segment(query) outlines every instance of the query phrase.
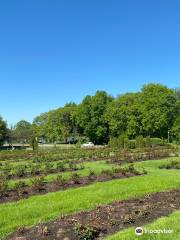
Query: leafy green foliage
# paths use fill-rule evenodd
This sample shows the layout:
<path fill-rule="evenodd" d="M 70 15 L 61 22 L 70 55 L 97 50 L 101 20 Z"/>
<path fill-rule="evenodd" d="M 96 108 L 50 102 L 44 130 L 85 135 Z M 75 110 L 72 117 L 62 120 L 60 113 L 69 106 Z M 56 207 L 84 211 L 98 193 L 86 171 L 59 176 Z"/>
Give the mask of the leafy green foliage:
<path fill-rule="evenodd" d="M 177 105 L 177 100 L 174 91 L 162 85 L 158 84 L 150 84 L 143 86 L 142 91 L 138 93 L 129 93 L 124 95 L 117 98 L 112 102 L 108 105 L 106 113 L 106 118 L 108 122 L 111 136 L 116 137 L 125 133 L 127 134 L 129 138 L 134 138 L 139 135 L 155 137 L 167 138 L 167 134 L 168 130 L 172 128 L 175 118 L 180 110 L 180 106 Z M 177 126 L 177 124 L 174 125 Z"/>
<path fill-rule="evenodd" d="M 76 184 L 79 184 L 80 182 L 80 175 L 77 173 L 73 173 L 71 177 L 72 181 Z"/>
<path fill-rule="evenodd" d="M 158 84 L 148 84 L 143 87 L 142 90 L 141 104 L 142 124 L 143 132 L 145 132 L 152 136 L 157 137 L 163 137 L 167 138 L 167 133 L 169 128 L 171 128 L 174 120 L 174 117 L 176 113 L 176 98 L 174 93 L 173 90 L 169 89 L 166 87 L 162 85 Z"/>
<path fill-rule="evenodd" d="M 81 223 L 76 223 L 75 228 L 74 227 L 75 232 L 79 239 L 80 240 L 93 240 L 97 237 L 99 232 L 97 228 L 91 226 L 85 225 L 79 224 Z"/>
<path fill-rule="evenodd" d="M 164 164 L 159 167 L 160 169 L 164 168 L 169 169 L 180 169 L 180 162 L 178 161 L 171 161 L 170 163 Z"/>
<path fill-rule="evenodd" d="M 97 144 L 107 142 L 108 140 L 108 126 L 105 119 L 104 114 L 106 110 L 107 104 L 112 101 L 112 97 L 108 95 L 107 94 L 106 92 L 102 91 L 97 91 L 95 95 L 96 96 L 86 96 L 83 100 L 81 104 L 79 106 L 77 111 L 76 118 L 77 124 L 81 130 L 82 134 L 83 134 L 89 137 L 90 141 L 91 141 Z"/>
<path fill-rule="evenodd" d="M 62 107 L 42 114 L 35 118 L 32 125 L 24 120 L 20 121 L 16 126 L 15 129 L 9 130 L 9 139 L 16 137 L 17 141 L 30 142 L 30 139 L 36 139 L 36 137 L 46 142 L 55 142 L 53 143 L 62 142 L 67 143 L 71 138 L 71 143 L 76 142 L 80 143 L 84 141 L 91 141 L 96 144 L 102 144 L 107 143 L 110 139 L 122 137 L 128 142 L 124 144 L 121 144 L 121 148 L 134 148 L 128 140 L 132 140 L 139 136 L 166 139 L 168 138 L 168 131 L 170 136 L 170 141 L 174 140 L 178 142 L 180 139 L 180 110 L 179 89 L 172 90 L 165 86 L 160 84 L 148 84 L 143 86 L 140 92 L 134 93 L 127 93 L 114 98 L 109 95 L 104 91 L 97 91 L 94 96 L 87 95 L 78 106 L 74 103 L 69 103 Z M 7 137 L 7 131 L 5 122 L 0 118 L 0 144 L 2 144 Z M 145 140 L 145 145 L 150 147 L 150 141 L 148 144 Z"/>
<path fill-rule="evenodd" d="M 26 183 L 23 181 L 19 181 L 15 183 L 14 188 L 17 192 L 20 197 L 23 193 L 24 191 L 25 186 L 26 188 Z"/>
<path fill-rule="evenodd" d="M 3 144 L 7 136 L 8 132 L 7 125 L 5 121 L 0 117 L 0 146 Z"/>
<path fill-rule="evenodd" d="M 5 176 L 1 175 L 0 176 L 0 197 L 5 195 L 7 193 L 8 187 L 8 182 Z"/>
<path fill-rule="evenodd" d="M 9 142 L 12 143 L 16 142 L 23 143 L 30 143 L 31 139 L 33 135 L 33 131 L 31 123 L 28 122 L 24 120 L 22 120 L 18 122 L 15 126 L 15 127 L 10 130 L 9 135 Z"/>
<path fill-rule="evenodd" d="M 180 142 L 180 113 L 179 111 L 179 116 L 177 116 L 173 124 L 172 129 L 172 134 L 174 138 L 177 142 Z"/>
<path fill-rule="evenodd" d="M 41 177 L 37 177 L 30 180 L 33 188 L 36 190 L 40 191 L 41 190 L 42 190 L 44 183 L 44 176 L 39 176 Z"/>
<path fill-rule="evenodd" d="M 64 185 L 66 182 L 65 178 L 63 176 L 59 174 L 56 178 L 55 181 L 56 184 L 61 186 L 65 186 Z"/>

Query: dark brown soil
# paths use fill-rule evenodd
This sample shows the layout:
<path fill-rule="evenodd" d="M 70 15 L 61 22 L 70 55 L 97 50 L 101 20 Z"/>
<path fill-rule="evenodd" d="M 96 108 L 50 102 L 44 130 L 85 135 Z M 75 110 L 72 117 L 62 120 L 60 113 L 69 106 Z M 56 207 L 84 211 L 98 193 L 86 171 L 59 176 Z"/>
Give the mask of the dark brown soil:
<path fill-rule="evenodd" d="M 46 223 L 40 223 L 35 227 L 28 229 L 24 228 L 20 228 L 6 239 L 10 240 L 73 240 L 86 239 L 83 236 L 85 230 L 87 230 L 87 225 L 91 230 L 92 236 L 91 240 L 96 239 L 101 239 L 108 235 L 112 234 L 128 227 L 137 226 L 141 226 L 145 224 L 153 221 L 158 218 L 162 216 L 167 216 L 175 210 L 180 209 L 180 189 L 177 189 L 166 192 L 162 192 L 149 195 L 139 199 L 132 199 L 123 201 L 115 202 L 111 204 L 97 207 L 96 209 L 90 211 L 86 211 L 75 214 L 68 216 L 62 217 L 59 219 Z M 79 230 L 75 232 L 75 228 Z"/>
<path fill-rule="evenodd" d="M 123 173 L 119 172 L 121 173 L 115 173 L 112 175 L 102 174 L 98 176 L 94 175 L 90 177 L 88 176 L 82 177 L 81 176 L 77 182 L 76 182 L 70 179 L 71 180 L 66 180 L 63 184 L 55 182 L 49 182 L 43 183 L 43 185 L 38 188 L 36 187 L 28 186 L 24 187 L 20 187 L 20 191 L 19 192 L 15 189 L 8 190 L 6 195 L 0 196 L 0 203 L 10 202 L 15 201 L 35 195 L 40 195 L 45 194 L 49 192 L 53 192 L 61 190 L 66 190 L 64 189 L 79 187 L 91 184 L 96 182 L 100 182 L 109 181 L 113 179 L 119 179 L 131 177 L 139 175 L 143 175 L 143 174 L 136 172 L 138 173 L 133 173 L 127 172 Z"/>

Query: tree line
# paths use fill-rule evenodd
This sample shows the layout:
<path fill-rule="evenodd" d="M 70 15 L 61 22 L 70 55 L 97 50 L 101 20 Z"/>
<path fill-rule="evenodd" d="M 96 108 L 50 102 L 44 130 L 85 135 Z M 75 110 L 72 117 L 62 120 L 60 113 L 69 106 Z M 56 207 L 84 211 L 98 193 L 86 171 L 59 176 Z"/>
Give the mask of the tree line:
<path fill-rule="evenodd" d="M 76 104 L 71 102 L 60 108 L 46 112 L 35 117 L 32 124 L 24 120 L 17 123 L 15 127 L 8 129 L 6 124 L 1 117 L 0 120 L 0 144 L 2 144 L 4 140 L 11 142 L 29 142 L 35 138 L 47 142 L 70 142 L 88 140 L 96 144 L 106 144 L 110 139 L 124 136 L 129 139 L 133 139 L 139 136 L 147 137 L 147 136 L 167 139 L 169 135 L 171 140 L 180 141 L 180 89 L 171 89 L 163 85 L 151 83 L 143 86 L 139 92 L 122 94 L 116 97 L 113 97 L 104 91 L 97 91 L 94 96 L 86 95 L 80 104 Z"/>

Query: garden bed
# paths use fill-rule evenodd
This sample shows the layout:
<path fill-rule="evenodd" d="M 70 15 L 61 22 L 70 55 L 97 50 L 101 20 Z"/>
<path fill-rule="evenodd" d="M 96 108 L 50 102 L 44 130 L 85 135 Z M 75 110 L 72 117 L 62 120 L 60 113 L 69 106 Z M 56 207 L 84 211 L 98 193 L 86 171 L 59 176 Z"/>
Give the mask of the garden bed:
<path fill-rule="evenodd" d="M 175 210 L 180 209 L 180 189 L 176 189 L 165 192 L 161 192 L 152 194 L 139 199 L 133 199 L 116 202 L 108 205 L 100 206 L 95 209 L 90 211 L 86 211 L 75 214 L 68 216 L 63 216 L 55 221 L 51 221 L 47 223 L 40 222 L 36 227 L 29 228 L 21 227 L 7 238 L 9 240 L 55 240 L 76 240 L 85 239 L 89 240 L 100 239 L 126 228 L 134 226 L 141 226 L 147 223 L 151 222 L 160 217 L 169 215 L 171 213 Z"/>
<path fill-rule="evenodd" d="M 167 169 L 180 169 L 180 161 L 171 161 L 170 163 L 164 164 L 158 167 L 161 169 L 164 169 L 162 168 Z"/>
<path fill-rule="evenodd" d="M 144 170 L 141 172 L 135 169 L 133 165 L 132 165 L 127 168 L 119 168 L 110 170 L 104 170 L 99 174 L 101 175 L 97 175 L 92 171 L 90 171 L 88 176 L 80 177 L 77 173 L 73 173 L 70 179 L 64 179 L 62 175 L 58 175 L 56 179 L 52 182 L 45 182 L 44 177 L 34 178 L 31 186 L 29 186 L 25 185 L 25 182 L 21 181 L 18 182 L 13 189 L 9 189 L 0 195 L 0 203 L 10 202 L 15 201 L 35 195 L 45 194 L 49 192 L 53 192 L 70 188 L 72 188 L 84 186 L 97 182 L 102 182 L 109 181 L 113 179 L 118 179 L 131 177 L 145 174 L 148 173 Z"/>

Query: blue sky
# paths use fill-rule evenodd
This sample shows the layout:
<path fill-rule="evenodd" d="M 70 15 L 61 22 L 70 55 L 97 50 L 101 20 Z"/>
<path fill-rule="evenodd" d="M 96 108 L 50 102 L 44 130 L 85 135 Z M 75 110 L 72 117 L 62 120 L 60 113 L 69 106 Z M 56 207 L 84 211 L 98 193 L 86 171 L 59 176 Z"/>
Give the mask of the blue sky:
<path fill-rule="evenodd" d="M 79 103 L 86 94 L 94 94 L 96 90 L 105 90 L 115 96 L 121 93 L 139 90 L 143 84 L 150 82 L 159 82 L 172 88 L 180 86 L 180 4 L 180 0 L 153 0 L 149 1 L 143 0 L 71 0 L 33 0 L 29 1 L 21 0 L 9 0 L 0 2 L 0 115 L 10 123 L 15 123 L 22 118 L 31 121 L 34 117 L 41 113 L 57 107 L 63 106 L 66 102 L 73 101 Z"/>

